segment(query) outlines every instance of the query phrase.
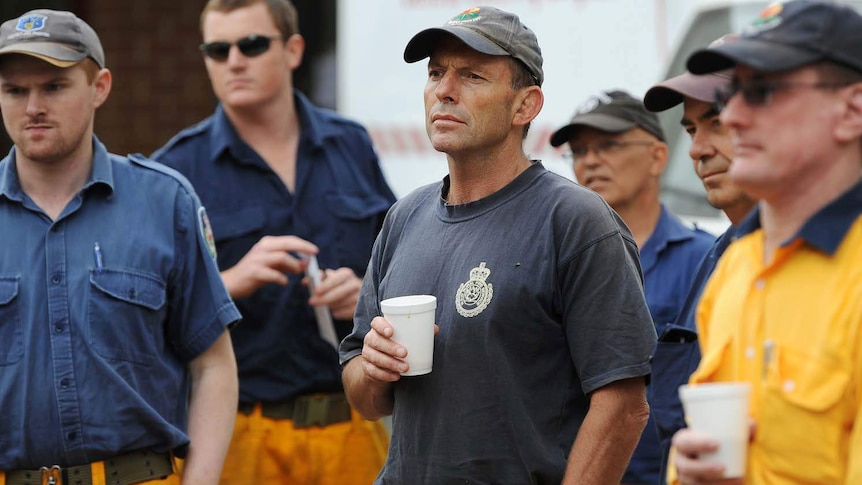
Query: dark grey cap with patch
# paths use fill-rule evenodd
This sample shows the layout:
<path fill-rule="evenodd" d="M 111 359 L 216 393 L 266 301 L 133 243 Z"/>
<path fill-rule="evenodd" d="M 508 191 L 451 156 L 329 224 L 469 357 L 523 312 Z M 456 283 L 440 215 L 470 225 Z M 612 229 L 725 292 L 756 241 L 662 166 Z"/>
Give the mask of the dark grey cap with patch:
<path fill-rule="evenodd" d="M 543 84 L 544 76 L 542 67 L 543 59 L 535 33 L 522 23 L 517 15 L 493 7 L 481 6 L 468 9 L 453 18 L 441 27 L 425 29 L 411 38 L 404 51 L 404 60 L 409 63 L 415 62 L 430 57 L 441 35 L 447 34 L 457 38 L 473 49 L 484 54 L 502 56 L 511 56 L 524 64 L 539 86 Z"/>
<path fill-rule="evenodd" d="M 636 128 L 640 128 L 655 136 L 658 140 L 665 141 L 664 134 L 656 114 L 647 110 L 642 101 L 634 97 L 626 91 L 615 90 L 601 93 L 590 98 L 581 105 L 569 123 L 552 134 L 550 142 L 552 146 L 556 147 L 567 143 L 576 132 L 585 127 L 592 128 L 609 133 L 622 133 Z"/>
<path fill-rule="evenodd" d="M 105 57 L 101 43 L 95 31 L 85 22 L 70 12 L 45 9 L 30 10 L 17 18 L 9 20 L 0 25 L 0 55 L 11 54 L 21 54 L 33 56 L 59 67 L 70 67 L 89 57 L 95 61 L 101 69 L 105 67 Z"/>

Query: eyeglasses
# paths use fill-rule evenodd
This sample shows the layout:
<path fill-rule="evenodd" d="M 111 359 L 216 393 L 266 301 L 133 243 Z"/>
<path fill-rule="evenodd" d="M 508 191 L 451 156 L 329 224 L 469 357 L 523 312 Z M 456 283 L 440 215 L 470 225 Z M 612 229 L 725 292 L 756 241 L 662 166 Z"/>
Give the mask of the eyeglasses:
<path fill-rule="evenodd" d="M 198 47 L 206 56 L 218 62 L 224 62 L 229 56 L 232 45 L 236 45 L 243 55 L 250 58 L 255 57 L 264 53 L 268 50 L 272 41 L 283 39 L 281 36 L 265 36 L 253 34 L 238 40 L 234 43 L 223 41 L 216 41 L 202 44 Z"/>
<path fill-rule="evenodd" d="M 715 94 L 716 104 L 719 109 L 723 109 L 734 95 L 741 93 L 744 101 L 751 107 L 757 107 L 764 106 L 769 103 L 774 93 L 783 90 L 795 88 L 826 89 L 835 89 L 847 86 L 849 82 L 819 82 L 815 83 L 797 82 L 787 82 L 759 80 L 743 84 L 734 80 L 728 89 L 716 89 Z"/>
<path fill-rule="evenodd" d="M 630 146 L 635 146 L 640 145 L 645 146 L 652 145 L 656 142 L 644 140 L 619 141 L 615 140 L 608 140 L 597 144 L 576 146 L 572 150 L 563 153 L 564 158 L 570 160 L 574 163 L 578 163 L 583 159 L 592 151 L 596 156 L 611 155 L 618 152 L 624 148 Z"/>

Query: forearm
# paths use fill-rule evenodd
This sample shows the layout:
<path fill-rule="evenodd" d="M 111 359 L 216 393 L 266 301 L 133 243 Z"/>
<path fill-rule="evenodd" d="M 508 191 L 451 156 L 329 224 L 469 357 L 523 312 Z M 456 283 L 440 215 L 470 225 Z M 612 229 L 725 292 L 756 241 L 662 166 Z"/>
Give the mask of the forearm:
<path fill-rule="evenodd" d="M 237 369 L 228 334 L 226 332 L 205 354 L 212 352 L 202 363 L 200 356 L 192 365 L 192 389 L 189 406 L 189 416 L 188 433 L 190 440 L 189 450 L 184 462 L 182 481 L 183 485 L 210 484 L 218 483 L 221 472 L 232 434 L 237 410 L 238 392 Z"/>
<path fill-rule="evenodd" d="M 648 419 L 649 409 L 645 395 L 643 379 L 638 378 L 617 382 L 594 392 L 588 413 L 579 431 L 569 456 L 566 474 L 562 485 L 618 485 L 623 475 Z"/>
<path fill-rule="evenodd" d="M 352 407 L 364 417 L 369 420 L 376 420 L 392 414 L 394 406 L 393 384 L 389 382 L 373 380 L 364 373 L 362 368 L 364 358 L 360 355 L 348 361 L 344 367 L 342 377 L 346 395 Z"/>

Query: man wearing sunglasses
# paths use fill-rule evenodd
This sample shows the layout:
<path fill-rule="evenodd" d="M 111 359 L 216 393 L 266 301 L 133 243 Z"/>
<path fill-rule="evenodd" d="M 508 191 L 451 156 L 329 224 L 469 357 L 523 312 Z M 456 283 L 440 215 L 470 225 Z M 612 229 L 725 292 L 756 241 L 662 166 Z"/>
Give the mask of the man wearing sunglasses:
<path fill-rule="evenodd" d="M 241 318 L 222 283 L 209 239 L 209 225 L 205 211 L 188 181 L 174 171 L 143 157 L 112 155 L 94 134 L 95 111 L 110 97 L 112 78 L 98 34 L 72 12 L 37 9 L 0 24 L 0 113 L 14 146 L 0 162 L 0 468 L 0 484 L 163 485 L 215 483 L 222 466 L 235 416 L 232 403 L 237 397 L 236 365 L 227 328 Z M 174 456 L 184 459 L 181 475 L 175 467 Z"/>
<path fill-rule="evenodd" d="M 302 61 L 304 42 L 299 33 L 295 7 L 287 0 L 210 0 L 201 14 L 202 52 L 213 89 L 220 102 L 214 115 L 177 135 L 152 156 L 188 176 L 209 209 L 221 273 L 244 318 L 232 335 L 239 368 L 240 398 L 234 435 L 222 479 L 222 484 L 369 484 L 385 460 L 388 437 L 383 423 L 364 421 L 350 407 L 344 394 L 335 343 L 349 331 L 363 275 L 382 219 L 395 199 L 383 176 L 367 132 L 359 124 L 314 106 L 293 87 L 292 74 Z M 314 307 L 329 309 L 336 333 L 328 341 L 321 337 Z M 324 277 L 313 289 L 302 282 L 308 258 L 316 255 Z"/>
<path fill-rule="evenodd" d="M 644 99 L 645 108 L 657 113 L 683 104 L 682 126 L 692 139 L 689 151 L 696 173 L 703 183 L 709 204 L 724 211 L 733 225 L 720 236 L 700 264 L 679 315 L 672 325 L 668 325 L 661 334 L 653 356 L 651 385 L 647 388 L 651 414 L 655 422 L 662 450 L 662 472 L 659 477 L 661 485 L 665 483 L 666 467 L 673 433 L 686 426 L 677 388 L 686 382 L 700 361 L 695 321 L 696 306 L 703 289 L 717 262 L 735 236 L 738 225 L 755 204 L 743 191 L 730 180 L 728 171 L 732 163 L 732 150 L 730 132 L 719 120 L 719 111 L 716 101 L 716 91 L 729 87 L 731 78 L 729 70 L 697 77 L 687 72 L 662 82 L 648 90 Z M 711 46 L 721 45 L 725 37 L 714 42 Z"/>
<path fill-rule="evenodd" d="M 580 183 L 600 194 L 628 225 L 638 244 L 644 279 L 645 298 L 658 333 L 677 318 L 700 261 L 713 244 L 715 237 L 702 230 L 690 227 L 666 209 L 659 200 L 660 178 L 668 158 L 668 151 L 657 115 L 646 110 L 642 102 L 624 91 L 609 91 L 590 98 L 579 108 L 569 123 L 555 132 L 550 139 L 552 146 L 569 145 L 575 176 Z M 652 417 L 643 434 L 622 483 L 655 485 L 659 480 L 662 454 Z"/>
<path fill-rule="evenodd" d="M 768 7 L 737 39 L 692 54 L 686 66 L 692 73 L 705 74 L 733 67 L 733 85 L 718 94 L 724 105 L 719 120 L 732 131 L 734 160 L 729 172 L 732 181 L 759 201 L 755 210 L 739 225 L 738 238 L 724 253 L 700 300 L 697 323 L 703 359 L 689 382 L 743 381 L 751 384 L 750 413 L 753 423 L 745 477 L 723 482 L 723 466 L 699 457 L 717 447 L 712 437 L 686 428 L 674 435 L 674 459 L 679 483 L 862 484 L 862 248 L 862 51 L 862 17 L 853 8 L 835 3 L 799 0 Z"/>

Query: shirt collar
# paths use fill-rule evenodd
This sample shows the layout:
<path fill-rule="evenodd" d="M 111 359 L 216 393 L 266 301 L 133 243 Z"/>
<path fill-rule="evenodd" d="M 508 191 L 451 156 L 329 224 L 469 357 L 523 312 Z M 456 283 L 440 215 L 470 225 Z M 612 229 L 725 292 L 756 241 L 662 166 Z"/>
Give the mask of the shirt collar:
<path fill-rule="evenodd" d="M 85 189 L 96 184 L 101 184 L 106 186 L 113 192 L 113 175 L 108 153 L 104 144 L 93 134 L 93 158 L 91 172 L 89 177 L 83 188 Z M 23 201 L 23 194 L 17 172 L 16 161 L 16 149 L 14 145 L 9 153 L 2 161 L 2 171 L 0 171 L 0 195 L 4 196 L 11 200 Z"/>
<path fill-rule="evenodd" d="M 781 245 L 785 246 L 800 237 L 810 245 L 831 256 L 835 252 L 855 221 L 862 213 L 862 179 L 849 190 L 828 204 L 806 221 L 798 232 Z M 740 223 L 738 234 L 741 237 L 755 231 L 761 227 L 759 206 L 757 207 Z"/>
<path fill-rule="evenodd" d="M 300 126 L 300 145 L 310 145 L 316 148 L 323 147 L 326 138 L 338 134 L 338 131 L 332 128 L 331 123 L 327 123 L 319 109 L 316 110 L 312 104 L 301 92 L 294 90 L 294 103 Z M 210 147 L 210 160 L 217 160 L 224 151 L 228 150 L 236 157 L 242 159 L 244 154 L 250 149 L 240 137 L 227 116 L 222 104 L 219 103 L 213 117 L 212 140 Z"/>

